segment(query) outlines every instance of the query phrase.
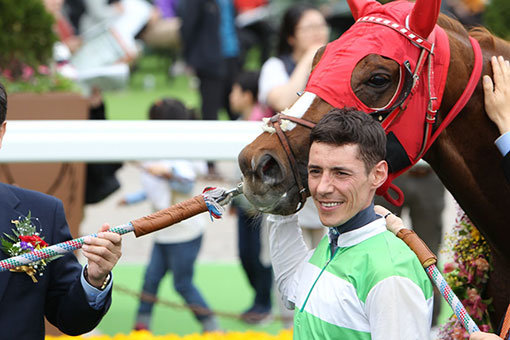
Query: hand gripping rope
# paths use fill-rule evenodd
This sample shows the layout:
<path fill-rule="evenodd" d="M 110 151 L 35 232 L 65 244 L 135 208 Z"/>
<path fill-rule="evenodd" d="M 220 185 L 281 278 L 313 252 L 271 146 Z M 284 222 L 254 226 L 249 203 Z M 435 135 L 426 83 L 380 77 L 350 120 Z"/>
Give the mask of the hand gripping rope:
<path fill-rule="evenodd" d="M 242 193 L 242 184 L 239 184 L 236 188 L 229 190 L 218 188 L 206 188 L 202 194 L 157 212 L 122 225 L 116 226 L 111 228 L 106 232 L 113 232 L 122 235 L 133 231 L 137 237 L 162 229 L 203 212 L 209 211 L 211 218 L 220 218 L 222 214 L 223 206 L 229 203 L 233 197 Z M 42 260 L 65 254 L 81 248 L 84 243 L 85 237 L 97 237 L 97 233 L 96 233 L 60 243 L 17 256 L 0 261 L 0 272 L 8 270 Z"/>

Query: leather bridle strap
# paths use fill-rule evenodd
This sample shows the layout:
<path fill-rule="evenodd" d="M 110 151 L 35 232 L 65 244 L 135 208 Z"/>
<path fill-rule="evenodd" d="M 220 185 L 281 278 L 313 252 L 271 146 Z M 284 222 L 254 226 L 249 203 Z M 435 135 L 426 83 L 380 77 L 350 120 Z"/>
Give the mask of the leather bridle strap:
<path fill-rule="evenodd" d="M 312 129 L 316 124 L 312 122 L 303 119 L 285 115 L 283 114 L 277 114 L 271 118 L 269 122 L 275 129 L 276 133 L 285 152 L 289 161 L 290 166 L 296 183 L 297 184 L 300 196 L 300 203 L 295 211 L 297 212 L 302 209 L 308 196 L 308 191 L 305 187 L 298 169 L 297 162 L 294 155 L 287 138 L 284 132 L 281 127 L 281 120 L 287 120 L 305 127 Z"/>

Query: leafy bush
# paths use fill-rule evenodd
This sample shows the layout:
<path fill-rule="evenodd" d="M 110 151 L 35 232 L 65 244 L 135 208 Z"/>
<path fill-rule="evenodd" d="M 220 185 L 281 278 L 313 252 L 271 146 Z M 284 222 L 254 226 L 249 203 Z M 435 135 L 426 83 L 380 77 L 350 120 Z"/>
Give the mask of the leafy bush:
<path fill-rule="evenodd" d="M 29 91 L 42 92 L 57 90 L 69 90 L 72 86 L 71 82 L 51 72 L 49 66 L 52 61 L 53 45 L 57 41 L 57 37 L 53 30 L 54 20 L 53 16 L 46 11 L 42 0 L 1 0 L 0 5 L 0 60 L 0 81 L 5 84 L 9 92 Z"/>

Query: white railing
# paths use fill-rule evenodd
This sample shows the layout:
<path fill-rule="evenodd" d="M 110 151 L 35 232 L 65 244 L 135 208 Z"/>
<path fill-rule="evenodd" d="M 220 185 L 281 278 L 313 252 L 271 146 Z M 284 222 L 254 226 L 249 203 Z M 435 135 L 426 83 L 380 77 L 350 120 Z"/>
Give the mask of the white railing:
<path fill-rule="evenodd" d="M 77 161 L 98 162 L 161 159 L 189 159 L 234 160 L 242 149 L 261 133 L 261 122 L 227 121 L 140 121 L 44 120 L 42 121 L 8 121 L 7 129 L 0 152 L 0 163 L 9 162 L 73 162 Z"/>

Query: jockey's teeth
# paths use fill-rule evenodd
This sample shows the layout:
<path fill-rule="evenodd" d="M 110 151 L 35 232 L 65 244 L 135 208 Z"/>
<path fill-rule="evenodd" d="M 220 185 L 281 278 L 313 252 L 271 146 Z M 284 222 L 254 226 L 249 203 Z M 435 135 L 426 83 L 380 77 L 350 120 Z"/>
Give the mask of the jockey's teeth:
<path fill-rule="evenodd" d="M 322 203 L 320 204 L 326 207 L 331 207 L 339 205 L 341 203 L 336 202 L 333 202 L 329 203 Z"/>

